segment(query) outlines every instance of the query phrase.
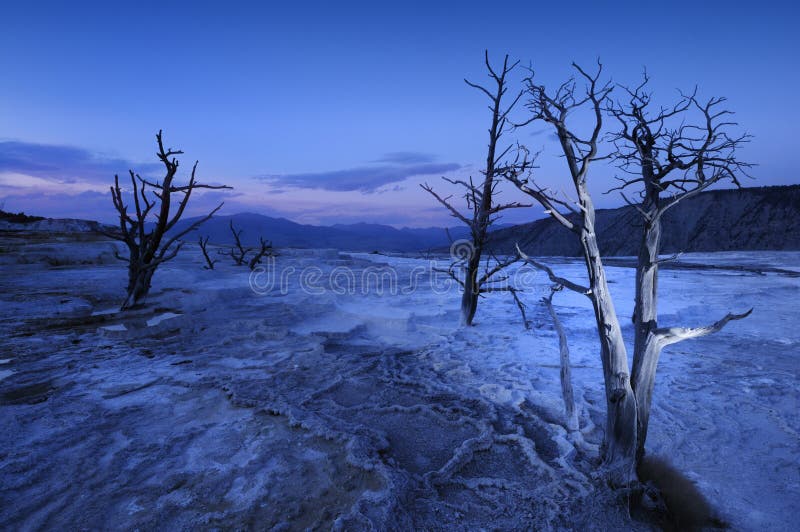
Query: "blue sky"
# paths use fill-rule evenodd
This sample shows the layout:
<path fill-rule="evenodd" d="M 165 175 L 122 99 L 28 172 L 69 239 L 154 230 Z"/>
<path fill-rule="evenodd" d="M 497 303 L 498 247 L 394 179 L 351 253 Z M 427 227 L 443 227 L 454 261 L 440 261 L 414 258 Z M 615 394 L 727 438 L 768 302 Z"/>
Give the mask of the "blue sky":
<path fill-rule="evenodd" d="M 52 2 L 3 2 L 0 13 L 0 202 L 6 210 L 107 220 L 114 217 L 106 190 L 115 173 L 159 171 L 154 164 L 154 133 L 162 127 L 168 144 L 186 151 L 185 168 L 199 158 L 198 175 L 207 182 L 223 182 L 236 187 L 226 197 L 225 212 L 255 211 L 315 224 L 364 221 L 416 226 L 454 223 L 417 185 L 426 180 L 446 192 L 439 176 L 477 176 L 484 157 L 489 117 L 485 99 L 462 80 L 484 81 L 483 49 L 498 62 L 504 53 L 533 66 L 540 80 L 551 85 L 568 77 L 572 60 L 590 66 L 599 56 L 613 81 L 635 84 L 646 65 L 656 99 L 669 105 L 678 92 L 698 85 L 700 97 L 727 96 L 741 128 L 755 136 L 741 156 L 759 165 L 747 185 L 800 183 L 795 170 L 798 70 L 796 65 L 798 8 L 783 2 L 736 3 L 514 2 L 499 4 L 459 2 L 300 2 L 296 3 L 194 2 Z M 551 137 L 538 126 L 517 132 L 519 140 L 542 154 L 536 176 L 543 183 L 561 187 L 566 177 Z M 620 205 L 617 194 L 601 195 L 610 186 L 614 169 L 598 166 L 591 178 L 599 206 Z M 196 198 L 195 213 L 220 200 L 219 192 Z M 508 221 L 521 221 L 542 215 L 536 208 L 510 214 Z M 505 185 L 503 195 L 518 199 Z"/>

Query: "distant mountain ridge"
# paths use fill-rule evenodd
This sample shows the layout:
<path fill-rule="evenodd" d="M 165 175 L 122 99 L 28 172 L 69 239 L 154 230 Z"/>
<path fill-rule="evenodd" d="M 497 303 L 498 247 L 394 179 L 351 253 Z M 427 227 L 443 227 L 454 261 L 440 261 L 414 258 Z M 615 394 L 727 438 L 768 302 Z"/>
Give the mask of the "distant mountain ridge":
<path fill-rule="evenodd" d="M 255 245 L 260 237 L 270 240 L 275 247 L 316 248 L 332 248 L 351 251 L 376 251 L 409 252 L 449 246 L 448 230 L 452 239 L 464 238 L 468 233 L 468 229 L 464 226 L 445 229 L 440 227 L 398 229 L 387 225 L 366 223 L 346 224 L 338 224 L 331 226 L 318 226 L 301 224 L 282 218 L 276 218 L 253 213 L 242 213 L 232 215 L 216 216 L 194 231 L 196 235 L 208 236 L 211 243 L 226 245 L 234 243 L 229 224 L 232 219 L 236 229 L 242 231 L 241 236 L 244 245 Z M 198 218 L 188 218 L 177 223 L 174 231 L 180 231 Z M 194 237 L 186 237 L 190 240 Z"/>
<path fill-rule="evenodd" d="M 762 250 L 800 250 L 800 185 L 788 185 L 707 191 L 681 202 L 665 213 L 663 221 L 663 253 Z M 513 253 L 516 242 L 528 254 L 543 256 L 577 256 L 581 254 L 580 244 L 575 236 L 550 217 L 493 232 L 490 246 L 498 253 Z M 597 210 L 596 224 L 600 251 L 607 256 L 637 255 L 642 219 L 638 211 L 631 205 L 618 208 Z"/>
<path fill-rule="evenodd" d="M 800 185 L 790 185 L 707 191 L 679 204 L 665 214 L 663 233 L 663 252 L 778 250 L 800 250 Z M 237 229 L 242 230 L 242 240 L 247 245 L 257 244 L 259 236 L 271 241 L 275 247 L 316 248 L 332 248 L 348 251 L 412 252 L 430 250 L 446 252 L 451 241 L 467 237 L 468 229 L 464 226 L 449 228 L 398 228 L 374 223 L 340 224 L 329 226 L 305 225 L 285 219 L 250 213 L 216 216 L 184 238 L 189 241 L 195 241 L 199 235 L 209 236 L 212 244 L 229 245 L 234 242 L 228 225 L 232 219 Z M 490 248 L 497 253 L 513 253 L 516 243 L 527 253 L 540 256 L 578 256 L 581 252 L 577 239 L 550 217 L 519 225 L 499 224 L 490 235 Z M 601 252 L 607 256 L 636 255 L 642 218 L 633 206 L 619 208 L 598 210 L 596 224 Z M 0 231 L 95 232 L 104 226 L 95 221 L 68 219 L 50 219 L 3 212 L 0 218 Z M 179 221 L 174 231 L 188 227 L 197 217 Z"/>

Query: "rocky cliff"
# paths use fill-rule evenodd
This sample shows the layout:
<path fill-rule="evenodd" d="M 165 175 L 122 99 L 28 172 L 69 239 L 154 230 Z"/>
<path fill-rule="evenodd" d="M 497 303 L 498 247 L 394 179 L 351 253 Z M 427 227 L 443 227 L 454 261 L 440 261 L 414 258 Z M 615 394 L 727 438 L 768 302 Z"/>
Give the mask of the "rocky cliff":
<path fill-rule="evenodd" d="M 756 250 L 800 250 L 800 185 L 709 191 L 680 203 L 664 215 L 663 253 L 681 252 Z M 575 237 L 550 217 L 532 222 L 496 231 L 492 236 L 492 246 L 497 252 L 511 253 L 517 241 L 526 253 L 542 256 L 576 256 L 581 254 L 579 243 Z M 632 206 L 597 211 L 597 229 L 601 251 L 605 255 L 636 255 L 642 221 L 641 216 Z"/>

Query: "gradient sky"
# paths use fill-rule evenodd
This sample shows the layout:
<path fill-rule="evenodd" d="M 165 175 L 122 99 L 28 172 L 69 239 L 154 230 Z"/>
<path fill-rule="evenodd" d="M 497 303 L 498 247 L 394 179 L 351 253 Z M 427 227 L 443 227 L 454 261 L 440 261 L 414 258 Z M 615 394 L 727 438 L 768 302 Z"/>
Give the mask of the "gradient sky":
<path fill-rule="evenodd" d="M 205 182 L 223 182 L 236 187 L 225 199 L 224 214 L 247 211 L 283 216 L 304 223 L 330 224 L 363 221 L 415 226 L 455 224 L 417 184 L 427 181 L 446 192 L 439 176 L 478 176 L 485 153 L 489 115 L 484 96 L 464 84 L 463 78 L 484 82 L 483 49 L 497 62 L 506 54 L 534 67 L 538 77 L 550 86 L 568 77 L 572 60 L 591 66 L 599 55 L 613 81 L 635 84 L 646 65 L 657 102 L 672 103 L 680 90 L 698 86 L 700 97 L 727 96 L 741 128 L 755 136 L 741 156 L 758 165 L 748 186 L 799 183 L 793 159 L 798 147 L 798 8 L 788 2 L 529 2 L 454 2 L 252 2 L 3 2 L 0 10 L 0 204 L 7 211 L 110 220 L 114 215 L 107 189 L 114 175 L 130 168 L 156 176 L 154 132 L 163 127 L 166 143 L 185 150 L 184 169 L 199 158 L 198 176 Z M 550 134 L 537 125 L 515 135 L 533 150 L 543 149 L 536 178 L 547 185 L 564 186 L 565 173 Z M 600 195 L 611 183 L 614 169 L 598 166 L 591 178 L 599 206 L 619 206 L 618 195 Z M 513 212 L 506 220 L 516 222 L 542 216 L 540 207 Z M 220 200 L 219 192 L 196 198 L 194 214 Z M 506 184 L 504 198 L 521 199 Z"/>

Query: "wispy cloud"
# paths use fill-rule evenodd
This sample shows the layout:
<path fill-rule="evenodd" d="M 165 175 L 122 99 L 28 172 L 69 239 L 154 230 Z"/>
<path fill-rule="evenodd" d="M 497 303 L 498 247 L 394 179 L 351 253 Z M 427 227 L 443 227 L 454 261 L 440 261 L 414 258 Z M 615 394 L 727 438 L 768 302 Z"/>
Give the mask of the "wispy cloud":
<path fill-rule="evenodd" d="M 124 159 L 103 156 L 82 148 L 59 145 L 40 144 L 17 141 L 2 141 L 0 145 L 0 173 L 5 173 L 26 175 L 61 183 L 74 183 L 79 180 L 84 182 L 107 183 L 112 179 L 114 174 L 121 174 L 132 168 L 144 174 L 158 169 L 159 163 L 137 163 Z"/>
<path fill-rule="evenodd" d="M 437 159 L 434 155 L 422 152 L 404 151 L 387 153 L 371 162 L 401 164 L 421 164 L 432 163 Z"/>
<path fill-rule="evenodd" d="M 345 192 L 350 191 L 357 191 L 365 193 L 373 193 L 387 185 L 400 182 L 415 176 L 442 174 L 460 169 L 462 165 L 454 163 L 438 163 L 427 161 L 431 156 L 423 154 L 408 152 L 398 152 L 391 154 L 387 154 L 377 161 L 391 164 L 383 164 L 371 166 L 364 166 L 347 169 L 319 172 L 260 176 L 255 178 L 275 186 L 308 189 L 316 189 Z"/>

